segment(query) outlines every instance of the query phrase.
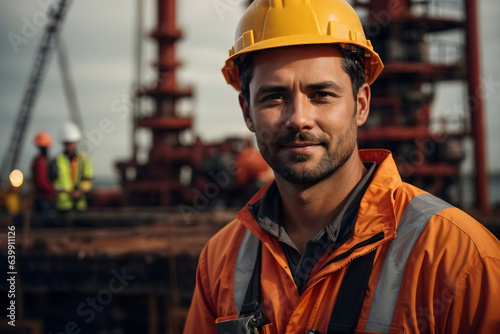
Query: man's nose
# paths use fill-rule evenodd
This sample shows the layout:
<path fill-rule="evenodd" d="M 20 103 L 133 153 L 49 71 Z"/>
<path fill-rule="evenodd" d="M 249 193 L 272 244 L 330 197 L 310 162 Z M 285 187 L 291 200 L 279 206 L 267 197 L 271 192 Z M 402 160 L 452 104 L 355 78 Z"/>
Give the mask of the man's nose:
<path fill-rule="evenodd" d="M 309 130 L 314 127 L 314 120 L 311 106 L 307 97 L 301 95 L 294 97 L 290 104 L 289 102 L 284 110 L 285 124 L 286 129 L 296 131 Z"/>

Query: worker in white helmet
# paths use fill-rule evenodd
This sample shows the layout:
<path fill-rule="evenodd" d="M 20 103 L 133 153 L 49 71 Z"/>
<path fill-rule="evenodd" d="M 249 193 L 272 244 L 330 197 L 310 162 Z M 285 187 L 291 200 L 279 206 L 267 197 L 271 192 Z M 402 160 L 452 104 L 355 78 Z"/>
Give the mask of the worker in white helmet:
<path fill-rule="evenodd" d="M 54 186 L 57 192 L 55 202 L 56 209 L 61 212 L 66 212 L 74 210 L 79 211 L 83 211 L 87 209 L 86 193 L 89 192 L 92 186 L 92 180 L 94 173 L 91 159 L 77 151 L 77 144 L 82 138 L 81 132 L 75 124 L 70 122 L 63 126 L 61 134 L 61 141 L 64 146 L 64 151 L 53 161 L 51 171 Z"/>

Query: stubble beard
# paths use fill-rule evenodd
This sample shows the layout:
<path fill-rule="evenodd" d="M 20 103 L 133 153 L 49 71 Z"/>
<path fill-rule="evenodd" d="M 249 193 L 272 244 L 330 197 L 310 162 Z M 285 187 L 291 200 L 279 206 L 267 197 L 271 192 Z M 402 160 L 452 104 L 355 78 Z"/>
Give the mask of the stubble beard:
<path fill-rule="evenodd" d="M 284 136 L 273 139 L 269 145 L 257 138 L 257 144 L 264 159 L 275 172 L 287 181 L 293 184 L 300 184 L 311 185 L 316 184 L 328 178 L 336 172 L 349 160 L 353 153 L 356 146 L 357 134 L 357 128 L 354 116 L 347 129 L 340 135 L 336 151 L 330 152 L 331 140 L 325 136 L 316 136 L 306 132 L 300 132 L 290 133 Z M 311 155 L 305 154 L 295 154 L 289 157 L 290 162 L 285 161 L 277 154 L 283 144 L 300 141 L 305 142 L 313 142 L 320 143 L 325 151 L 316 165 L 312 167 L 302 166 L 312 159 Z M 276 148 L 273 155 L 270 150 L 269 146 Z"/>

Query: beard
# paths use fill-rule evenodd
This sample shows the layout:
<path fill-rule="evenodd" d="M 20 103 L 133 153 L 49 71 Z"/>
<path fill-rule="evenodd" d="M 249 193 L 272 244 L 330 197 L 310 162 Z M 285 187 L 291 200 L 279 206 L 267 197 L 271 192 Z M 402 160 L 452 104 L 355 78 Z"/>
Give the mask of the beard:
<path fill-rule="evenodd" d="M 354 116 L 351 122 L 344 132 L 337 137 L 338 139 L 337 147 L 332 151 L 332 141 L 330 137 L 326 135 L 315 135 L 308 132 L 291 132 L 274 139 L 269 143 L 267 143 L 256 136 L 259 149 L 264 159 L 275 172 L 288 182 L 295 184 L 301 184 L 312 185 L 320 182 L 330 177 L 346 163 L 352 155 L 356 147 L 357 129 L 356 120 Z M 307 142 L 318 143 L 323 147 L 324 152 L 317 163 L 313 166 L 305 166 L 313 157 L 308 154 L 294 154 L 288 157 L 287 161 L 278 155 L 279 150 L 287 143 Z M 271 152 L 271 148 L 274 148 L 274 153 Z"/>

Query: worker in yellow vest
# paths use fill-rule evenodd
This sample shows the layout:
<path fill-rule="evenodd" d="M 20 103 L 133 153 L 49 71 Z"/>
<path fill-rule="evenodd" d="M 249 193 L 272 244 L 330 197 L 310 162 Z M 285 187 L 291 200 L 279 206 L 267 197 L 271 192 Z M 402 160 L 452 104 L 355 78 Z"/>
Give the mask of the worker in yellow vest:
<path fill-rule="evenodd" d="M 83 154 L 77 152 L 77 144 L 82 138 L 81 132 L 75 124 L 70 122 L 63 126 L 61 136 L 61 140 L 64 146 L 64 150 L 60 155 L 56 157 L 52 164 L 51 171 L 53 183 L 56 190 L 55 206 L 58 211 L 62 212 L 66 212 L 74 210 L 79 211 L 83 211 L 87 209 L 86 193 L 90 192 L 92 185 L 92 180 L 94 173 L 91 159 Z"/>

